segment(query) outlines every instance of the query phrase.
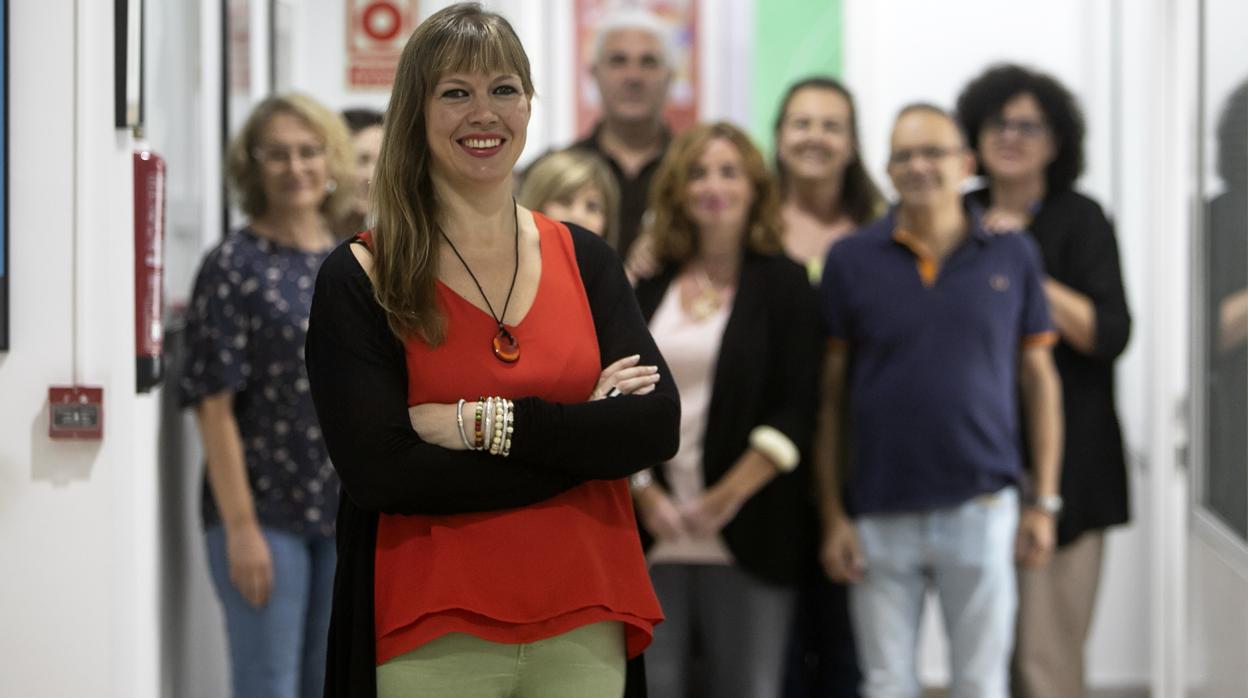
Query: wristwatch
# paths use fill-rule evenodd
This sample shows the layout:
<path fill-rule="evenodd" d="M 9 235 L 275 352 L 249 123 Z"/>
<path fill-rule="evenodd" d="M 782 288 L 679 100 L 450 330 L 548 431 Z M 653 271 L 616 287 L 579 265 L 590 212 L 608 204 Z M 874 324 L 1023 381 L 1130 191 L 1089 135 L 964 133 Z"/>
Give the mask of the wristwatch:
<path fill-rule="evenodd" d="M 1029 503 L 1030 506 L 1054 517 L 1059 515 L 1063 509 L 1064 503 L 1063 498 L 1059 495 L 1042 495 L 1034 497 Z"/>

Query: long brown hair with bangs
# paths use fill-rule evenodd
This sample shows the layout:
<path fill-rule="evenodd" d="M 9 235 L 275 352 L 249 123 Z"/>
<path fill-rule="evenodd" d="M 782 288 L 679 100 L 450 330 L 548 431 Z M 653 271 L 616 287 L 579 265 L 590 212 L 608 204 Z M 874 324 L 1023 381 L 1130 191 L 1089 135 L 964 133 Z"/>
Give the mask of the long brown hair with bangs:
<path fill-rule="evenodd" d="M 746 223 L 747 229 L 743 244 L 747 250 L 762 254 L 775 254 L 783 251 L 778 189 L 760 152 L 744 131 L 726 122 L 696 125 L 673 139 L 652 181 L 648 205 L 654 216 L 648 230 L 653 240 L 656 256 L 663 262 L 685 263 L 698 253 L 699 240 L 697 228 L 685 213 L 686 193 L 693 167 L 712 139 L 721 138 L 733 143 L 742 156 L 743 168 L 752 185 L 753 199 Z"/>
<path fill-rule="evenodd" d="M 459 3 L 436 12 L 419 25 L 406 44 L 399 61 L 383 129 L 382 143 L 371 192 L 376 221 L 373 233 L 374 290 L 392 331 L 399 337 L 417 335 L 433 346 L 441 343 L 446 328 L 436 304 L 435 285 L 440 244 L 439 209 L 430 174 L 430 157 L 426 134 L 426 105 L 440 76 L 455 72 L 480 73 L 508 72 L 519 76 L 526 98 L 534 95 L 528 58 L 513 28 L 502 16 L 484 10 L 479 3 Z"/>

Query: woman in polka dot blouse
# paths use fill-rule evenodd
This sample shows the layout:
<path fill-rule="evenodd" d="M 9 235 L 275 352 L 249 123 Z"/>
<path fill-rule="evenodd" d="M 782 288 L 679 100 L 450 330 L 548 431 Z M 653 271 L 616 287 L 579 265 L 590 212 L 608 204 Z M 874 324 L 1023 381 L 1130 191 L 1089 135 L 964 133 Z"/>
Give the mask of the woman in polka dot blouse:
<path fill-rule="evenodd" d="M 230 234 L 206 256 L 199 271 L 187 316 L 187 358 L 179 388 L 183 405 L 194 406 L 206 458 L 203 514 L 210 569 L 224 612 L 230 648 L 234 696 L 320 696 L 335 558 L 334 529 L 339 487 L 320 433 L 308 388 L 303 348 L 316 272 L 336 242 L 328 226 L 350 206 L 352 157 L 350 139 L 339 116 L 305 96 L 289 95 L 268 98 L 253 111 L 227 154 L 229 181 L 250 223 Z"/>

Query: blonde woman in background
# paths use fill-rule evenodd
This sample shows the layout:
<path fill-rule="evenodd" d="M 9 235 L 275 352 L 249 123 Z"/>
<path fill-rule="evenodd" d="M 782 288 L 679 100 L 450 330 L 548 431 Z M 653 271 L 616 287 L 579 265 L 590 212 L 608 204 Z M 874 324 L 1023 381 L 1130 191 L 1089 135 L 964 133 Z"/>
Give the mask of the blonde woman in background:
<path fill-rule="evenodd" d="M 566 149 L 546 154 L 531 164 L 525 172 L 517 196 L 518 203 L 527 208 L 541 212 L 554 219 L 578 224 L 604 238 L 613 248 L 617 245 L 619 224 L 619 188 L 606 163 L 594 153 L 579 149 Z"/>
<path fill-rule="evenodd" d="M 292 697 L 321 695 L 335 560 L 334 536 L 339 487 L 317 422 L 303 360 L 305 335 L 317 270 L 336 242 L 329 223 L 342 217 L 351 205 L 353 150 L 341 117 L 311 99 L 297 95 L 272 96 L 259 104 L 232 143 L 227 156 L 228 180 L 249 222 L 205 255 L 187 313 L 187 358 L 179 386 L 182 405 L 194 406 L 207 463 L 203 513 L 210 571 L 223 608 L 231 660 L 233 696 Z"/>

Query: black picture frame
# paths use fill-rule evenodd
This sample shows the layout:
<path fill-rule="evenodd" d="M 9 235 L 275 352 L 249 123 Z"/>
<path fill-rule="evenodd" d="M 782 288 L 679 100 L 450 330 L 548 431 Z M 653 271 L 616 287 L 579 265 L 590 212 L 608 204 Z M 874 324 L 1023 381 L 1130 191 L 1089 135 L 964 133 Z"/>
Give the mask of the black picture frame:
<path fill-rule="evenodd" d="M 142 127 L 144 120 L 144 103 L 142 65 L 143 61 L 143 0 L 114 0 L 115 18 L 115 127 L 121 129 Z"/>
<path fill-rule="evenodd" d="M 8 351 L 10 346 L 9 303 L 9 244 L 8 223 L 9 197 L 8 193 L 9 171 L 8 163 L 9 145 L 9 114 L 8 110 L 9 98 L 9 23 L 8 0 L 0 0 L 0 73 L 0 154 L 0 351 Z"/>

